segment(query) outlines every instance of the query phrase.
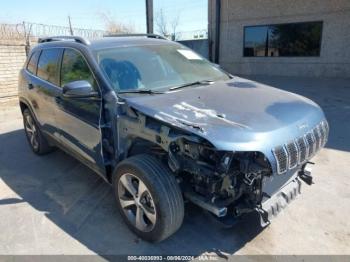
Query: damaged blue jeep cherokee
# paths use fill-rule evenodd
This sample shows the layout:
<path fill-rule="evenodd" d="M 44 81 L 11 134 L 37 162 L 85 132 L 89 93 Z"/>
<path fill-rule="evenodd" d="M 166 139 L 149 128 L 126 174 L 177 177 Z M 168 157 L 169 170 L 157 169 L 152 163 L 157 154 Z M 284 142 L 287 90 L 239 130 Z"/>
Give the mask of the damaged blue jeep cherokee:
<path fill-rule="evenodd" d="M 41 155 L 49 152 L 58 147 L 75 157 L 98 174 L 113 186 L 117 206 L 123 218 L 132 231 L 147 241 L 160 241 L 170 236 L 180 228 L 184 215 L 184 199 L 199 206 L 220 222 L 229 225 L 246 213 L 257 211 L 264 226 L 283 208 L 300 193 L 301 181 L 311 184 L 312 178 L 308 167 L 309 161 L 327 142 L 329 127 L 323 112 L 317 104 L 304 97 L 231 75 L 184 46 L 155 35 L 121 35 L 108 37 L 90 42 L 83 38 L 62 36 L 39 39 L 39 44 L 31 50 L 19 79 L 19 97 L 26 136 L 34 153 Z"/>

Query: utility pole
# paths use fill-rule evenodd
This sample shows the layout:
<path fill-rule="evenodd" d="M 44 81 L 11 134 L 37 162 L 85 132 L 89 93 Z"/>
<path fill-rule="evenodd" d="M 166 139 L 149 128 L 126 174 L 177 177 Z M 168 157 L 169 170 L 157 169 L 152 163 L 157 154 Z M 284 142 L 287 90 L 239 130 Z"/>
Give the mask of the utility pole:
<path fill-rule="evenodd" d="M 70 14 L 68 17 L 69 26 L 70 30 L 70 34 L 73 35 L 74 35 L 72 26 L 71 21 Z"/>
<path fill-rule="evenodd" d="M 221 17 L 221 0 L 208 0 L 208 33 L 209 55 L 209 60 L 214 63 L 219 64 L 220 50 L 220 31 L 221 25 L 220 27 Z"/>
<path fill-rule="evenodd" d="M 147 33 L 149 34 L 153 34 L 154 30 L 153 29 L 153 0 L 145 0 L 146 6 L 146 17 Z"/>
<path fill-rule="evenodd" d="M 216 10 L 215 19 L 215 43 L 214 48 L 215 46 L 215 51 L 214 62 L 217 64 L 219 64 L 220 54 L 220 36 L 221 30 L 220 32 L 221 24 L 221 0 L 216 0 L 215 5 L 215 12 Z"/>

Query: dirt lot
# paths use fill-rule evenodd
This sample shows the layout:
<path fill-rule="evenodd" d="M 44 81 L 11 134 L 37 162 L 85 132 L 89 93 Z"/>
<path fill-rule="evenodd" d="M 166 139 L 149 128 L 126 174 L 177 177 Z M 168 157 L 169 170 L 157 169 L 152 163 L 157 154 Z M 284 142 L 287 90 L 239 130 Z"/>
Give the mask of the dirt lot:
<path fill-rule="evenodd" d="M 116 210 L 111 188 L 91 171 L 60 150 L 43 157 L 35 156 L 30 150 L 25 139 L 19 108 L 15 106 L 1 106 L 0 115 L 0 254 L 98 254 L 102 256 L 109 254 L 186 254 L 199 255 L 205 253 L 218 253 L 222 256 L 237 254 L 350 254 L 350 175 L 350 80 L 344 80 L 280 78 L 270 78 L 254 77 L 260 81 L 304 95 L 314 100 L 323 107 L 330 123 L 331 132 L 328 144 L 313 160 L 316 164 L 313 169 L 315 184 L 310 187 L 303 183 L 302 194 L 265 229 L 260 228 L 256 215 L 251 215 L 230 229 L 223 229 L 211 221 L 197 208 L 187 205 L 185 218 L 183 226 L 173 237 L 159 244 L 150 244 L 136 238 L 125 226 Z"/>

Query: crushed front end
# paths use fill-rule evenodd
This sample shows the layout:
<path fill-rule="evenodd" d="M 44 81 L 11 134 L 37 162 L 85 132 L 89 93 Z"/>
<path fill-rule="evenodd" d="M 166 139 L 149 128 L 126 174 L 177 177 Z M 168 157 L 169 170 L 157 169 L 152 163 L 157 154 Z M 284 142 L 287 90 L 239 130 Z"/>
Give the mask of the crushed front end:
<path fill-rule="evenodd" d="M 329 130 L 328 123 L 324 120 L 303 135 L 294 139 L 287 143 L 270 149 L 275 161 L 270 161 L 262 152 L 232 152 L 215 150 L 210 144 L 191 141 L 185 138 L 176 140 L 170 143 L 168 162 L 169 166 L 179 179 L 184 192 L 185 197 L 195 204 L 210 212 L 220 221 L 229 221 L 251 211 L 258 211 L 261 218 L 261 224 L 265 225 L 301 192 L 301 179 L 308 184 L 312 184 L 312 178 L 309 170 L 310 160 L 326 143 Z"/>
<path fill-rule="evenodd" d="M 329 127 L 321 110 L 317 106 L 312 106 L 314 116 L 307 115 L 295 124 L 283 125 L 264 132 L 254 132 L 250 129 L 241 125 L 234 124 L 225 119 L 217 117 L 218 124 L 199 125 L 176 117 L 159 109 L 152 111 L 147 107 L 141 106 L 133 100 L 129 99 L 126 103 L 119 102 L 121 106 L 117 121 L 118 139 L 118 161 L 139 153 L 144 153 L 154 155 L 170 168 L 179 183 L 186 199 L 208 211 L 217 219 L 225 224 L 232 223 L 244 214 L 255 211 L 260 214 L 262 226 L 268 224 L 271 219 L 275 215 L 300 193 L 301 181 L 311 184 L 312 178 L 309 170 L 310 160 L 327 142 Z M 147 96 L 147 101 L 154 98 Z M 144 105 L 145 98 L 141 97 Z M 207 114 L 213 115 L 211 111 Z"/>

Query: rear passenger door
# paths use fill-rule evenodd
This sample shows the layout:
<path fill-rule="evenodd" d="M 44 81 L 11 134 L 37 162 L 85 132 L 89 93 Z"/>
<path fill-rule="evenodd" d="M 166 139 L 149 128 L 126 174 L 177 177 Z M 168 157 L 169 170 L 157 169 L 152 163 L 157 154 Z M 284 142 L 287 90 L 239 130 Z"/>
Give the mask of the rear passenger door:
<path fill-rule="evenodd" d="M 60 97 L 57 101 L 57 105 L 56 122 L 59 129 L 61 142 L 66 148 L 88 165 L 97 171 L 104 172 L 104 164 L 102 154 L 100 125 L 101 103 L 101 99 L 94 97 L 74 98 L 65 96 L 62 92 Z M 60 77 L 60 85 L 61 90 L 65 84 L 80 80 L 85 80 L 89 82 L 96 92 L 100 93 L 98 85 L 86 59 L 80 51 L 70 48 L 66 48 L 63 53 Z"/>
<path fill-rule="evenodd" d="M 59 48 L 52 48 L 48 49 L 44 49 L 33 54 L 33 62 L 29 61 L 27 70 L 31 73 L 28 81 L 28 86 L 31 102 L 35 115 L 41 126 L 41 130 L 48 134 L 57 138 L 58 140 L 58 135 L 55 121 L 56 103 L 56 98 L 60 95 L 61 91 L 59 84 L 59 63 L 63 49 Z M 37 68 L 34 64 L 34 55 L 38 57 Z"/>

